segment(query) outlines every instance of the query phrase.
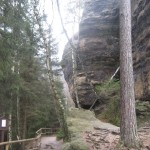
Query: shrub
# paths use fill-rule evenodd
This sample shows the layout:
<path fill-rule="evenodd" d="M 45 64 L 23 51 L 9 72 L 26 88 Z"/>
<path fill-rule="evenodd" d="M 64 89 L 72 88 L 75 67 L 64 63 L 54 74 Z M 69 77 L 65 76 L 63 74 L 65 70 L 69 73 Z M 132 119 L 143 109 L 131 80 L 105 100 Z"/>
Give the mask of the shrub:
<path fill-rule="evenodd" d="M 102 113 L 100 114 L 100 118 L 103 119 L 104 119 L 109 122 L 115 125 L 119 125 L 120 123 L 120 111 L 119 100 L 120 96 L 119 92 L 120 88 L 120 84 L 119 81 L 113 80 L 110 82 L 106 82 L 102 84 L 98 85 L 95 86 L 95 88 L 97 92 L 100 97 L 103 96 L 103 99 L 100 101 L 105 104 L 106 104 L 106 106 Z"/>
<path fill-rule="evenodd" d="M 59 129 L 56 134 L 57 140 L 63 139 L 64 137 L 64 133 L 62 129 Z"/>
<path fill-rule="evenodd" d="M 120 112 L 119 101 L 119 97 L 117 96 L 115 97 L 113 97 L 108 104 L 107 107 L 102 114 L 103 117 L 111 123 L 115 125 L 119 126 L 120 122 Z"/>

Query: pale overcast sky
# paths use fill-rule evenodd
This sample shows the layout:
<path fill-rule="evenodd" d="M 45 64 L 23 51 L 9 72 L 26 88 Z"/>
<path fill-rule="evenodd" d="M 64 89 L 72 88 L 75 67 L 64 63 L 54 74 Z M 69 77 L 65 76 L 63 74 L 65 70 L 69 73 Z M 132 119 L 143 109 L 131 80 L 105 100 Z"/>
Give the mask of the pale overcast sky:
<path fill-rule="evenodd" d="M 67 43 L 67 39 L 64 33 L 63 32 L 63 31 L 60 20 L 59 15 L 57 9 L 56 0 L 53 0 L 53 8 L 52 5 L 52 1 L 50 0 L 45 0 L 45 11 L 48 16 L 48 22 L 51 23 L 53 18 L 53 22 L 52 26 L 54 35 L 56 38 L 59 44 L 59 58 L 61 61 L 62 52 L 63 54 L 64 47 L 66 44 Z M 67 11 L 66 10 L 67 5 L 70 0 L 59 0 L 60 6 L 61 15 L 63 19 L 64 24 L 65 22 L 65 18 L 69 17 L 69 15 Z M 73 24 L 65 24 L 65 29 L 66 29 L 69 36 L 70 38 L 73 34 L 73 32 L 72 28 Z M 75 30 L 76 33 L 78 30 L 78 25 L 76 25 Z"/>

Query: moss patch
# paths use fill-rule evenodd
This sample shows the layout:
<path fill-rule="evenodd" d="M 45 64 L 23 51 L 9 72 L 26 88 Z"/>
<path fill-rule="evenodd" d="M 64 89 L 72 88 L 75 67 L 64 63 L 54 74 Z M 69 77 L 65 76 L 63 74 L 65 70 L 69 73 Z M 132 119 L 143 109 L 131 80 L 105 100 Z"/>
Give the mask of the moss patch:
<path fill-rule="evenodd" d="M 73 140 L 77 140 L 82 137 L 82 133 L 85 131 L 92 130 L 93 128 L 93 127 L 92 123 L 89 122 L 96 121 L 96 119 L 93 112 L 87 110 L 77 109 L 71 109 L 73 110 L 69 111 L 68 116 L 67 123 L 68 121 L 68 127 L 71 134 L 71 139 Z"/>
<path fill-rule="evenodd" d="M 93 132 L 95 131 L 94 128 L 108 129 L 113 130 L 117 128 L 117 129 L 119 128 L 111 124 L 102 122 L 96 118 L 94 113 L 88 110 L 78 109 L 74 108 L 74 109 L 69 110 L 67 119 L 68 127 L 71 137 L 71 141 L 69 143 L 65 143 L 62 149 L 63 150 L 89 150 L 89 148 L 87 144 L 84 140 L 85 131 L 89 132 L 87 131 Z"/>
<path fill-rule="evenodd" d="M 83 139 L 83 133 L 86 131 L 92 131 L 94 126 L 94 125 L 99 124 L 99 120 L 96 119 L 94 113 L 90 111 L 86 110 L 79 109 L 73 108 L 75 109 L 71 109 L 68 113 L 67 121 L 68 125 L 68 128 L 71 136 L 71 140 L 70 143 L 65 143 L 62 149 L 63 150 L 89 150 L 88 146 L 87 145 Z"/>
<path fill-rule="evenodd" d="M 101 101 L 101 103 L 106 105 L 105 109 L 101 112 L 103 113 L 97 115 L 98 118 L 106 121 L 118 126 L 120 123 L 120 113 L 119 100 L 120 96 L 119 93 L 120 89 L 120 85 L 119 81 L 116 81 L 114 80 L 110 82 L 106 82 L 102 84 L 95 86 L 95 88 L 100 97 Z"/>
<path fill-rule="evenodd" d="M 114 81 L 116 80 L 110 82 L 106 82 L 95 86 L 95 88 L 100 98 L 101 105 L 105 105 L 104 110 L 102 110 L 102 112 L 98 114 L 96 114 L 98 119 L 103 120 L 104 120 L 113 124 L 119 126 L 120 122 L 120 89 L 120 85 L 119 81 Z M 142 126 L 144 124 L 148 122 L 149 124 L 150 120 L 150 102 L 148 101 L 137 101 L 136 99 L 136 112 L 137 116 L 138 126 Z"/>
<path fill-rule="evenodd" d="M 79 139 L 80 140 L 75 140 L 69 143 L 67 143 L 63 146 L 62 150 L 89 150 L 88 146 L 85 144 L 85 142 Z"/>

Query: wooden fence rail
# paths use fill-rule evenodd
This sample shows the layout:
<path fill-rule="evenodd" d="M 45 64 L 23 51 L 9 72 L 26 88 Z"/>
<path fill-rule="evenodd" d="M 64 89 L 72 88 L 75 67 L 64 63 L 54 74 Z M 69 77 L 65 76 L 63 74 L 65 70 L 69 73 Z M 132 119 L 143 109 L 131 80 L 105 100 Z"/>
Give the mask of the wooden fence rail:
<path fill-rule="evenodd" d="M 40 128 L 37 132 L 36 130 L 36 134 L 39 135 L 39 134 L 44 135 L 42 134 L 46 135 L 49 135 L 54 134 L 60 129 L 58 128 Z"/>
<path fill-rule="evenodd" d="M 37 131 L 36 132 L 36 137 L 34 138 L 25 139 L 13 141 L 9 141 L 0 143 L 0 146 L 5 146 L 5 150 L 8 150 L 9 149 L 9 145 L 17 143 L 23 143 L 32 142 L 32 145 L 30 149 L 28 146 L 27 150 L 40 150 L 41 144 L 41 136 L 44 135 L 51 135 L 56 133 L 59 129 L 60 128 L 42 128 Z"/>
<path fill-rule="evenodd" d="M 13 141 L 4 142 L 0 143 L 0 146 L 5 146 L 5 150 L 8 150 L 9 149 L 9 145 L 16 144 L 16 143 L 20 143 L 21 145 L 21 143 L 34 142 L 35 143 L 34 146 L 34 150 L 36 148 L 38 150 L 40 147 L 41 146 L 37 143 L 40 143 L 41 139 L 40 141 L 41 137 L 41 135 L 39 135 L 35 138 L 32 138 L 19 140 Z"/>

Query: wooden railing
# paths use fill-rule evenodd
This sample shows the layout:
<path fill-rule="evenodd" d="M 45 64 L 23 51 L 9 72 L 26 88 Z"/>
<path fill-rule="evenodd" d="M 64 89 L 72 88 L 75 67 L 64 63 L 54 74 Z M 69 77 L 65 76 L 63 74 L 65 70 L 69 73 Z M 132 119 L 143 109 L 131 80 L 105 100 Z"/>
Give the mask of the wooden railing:
<path fill-rule="evenodd" d="M 41 136 L 44 135 L 50 135 L 55 134 L 58 130 L 58 128 L 42 128 L 37 131 L 36 132 L 36 136 L 35 138 L 25 139 L 13 141 L 9 141 L 0 143 L 0 147 L 3 146 L 5 146 L 5 150 L 8 150 L 10 145 L 18 143 L 19 145 L 19 143 L 22 144 L 22 143 L 25 144 L 26 144 L 26 145 L 25 149 L 28 150 L 40 150 L 41 144 Z M 28 143 L 29 142 L 31 143 Z M 28 146 L 29 145 L 31 146 Z"/>
<path fill-rule="evenodd" d="M 40 149 L 40 144 L 39 144 L 41 140 L 40 141 L 41 135 L 37 136 L 36 138 L 32 138 L 20 140 L 12 141 L 4 142 L 0 143 L 0 146 L 5 146 L 5 150 L 8 150 L 10 145 L 18 143 L 19 144 L 30 142 L 31 142 L 35 143 L 33 145 L 33 149 L 38 150 Z"/>
<path fill-rule="evenodd" d="M 59 129 L 60 128 L 40 128 L 37 132 L 36 130 L 36 134 L 39 135 L 39 134 L 42 135 L 51 135 L 56 133 Z"/>

